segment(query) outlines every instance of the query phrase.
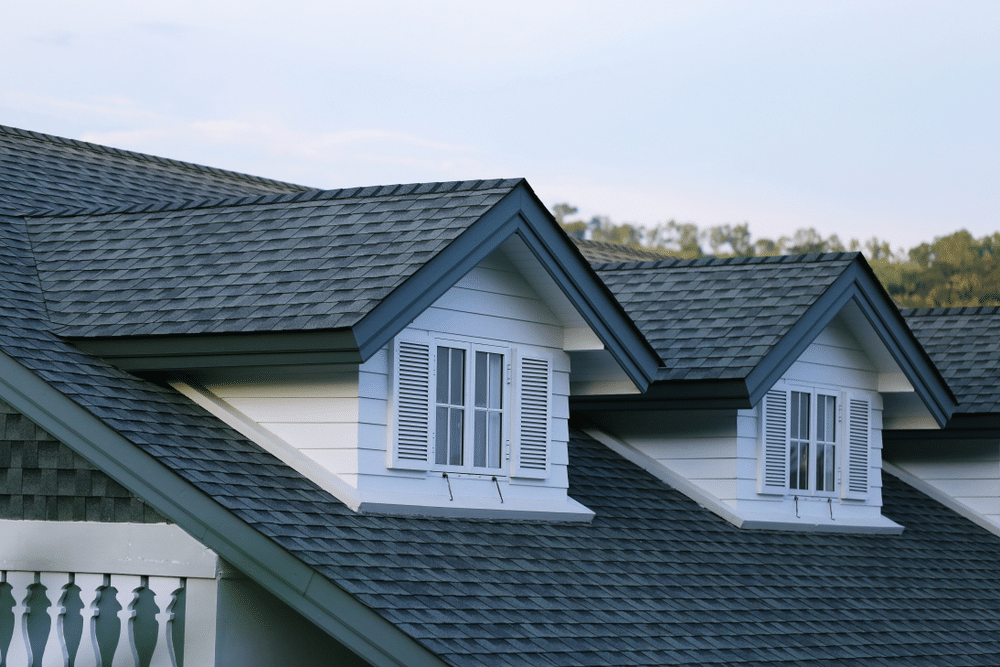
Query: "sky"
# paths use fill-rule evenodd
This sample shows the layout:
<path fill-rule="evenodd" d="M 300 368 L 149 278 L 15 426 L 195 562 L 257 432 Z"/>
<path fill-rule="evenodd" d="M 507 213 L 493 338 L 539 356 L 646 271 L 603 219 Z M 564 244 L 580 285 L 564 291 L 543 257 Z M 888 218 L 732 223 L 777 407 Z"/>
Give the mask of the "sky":
<path fill-rule="evenodd" d="M 276 2 L 97 0 L 91 2 L 34 0 L 5 8 L 0 38 L 0 123 L 324 188 L 461 179 L 525 177 L 545 204 L 570 203 L 584 219 L 597 215 L 648 227 L 672 219 L 709 226 L 748 223 L 754 238 L 789 236 L 802 227 L 861 241 L 878 235 L 898 251 L 965 228 L 978 238 L 1000 232 L 1000 2 L 988 1 L 636 1 L 378 2 L 287 0 Z"/>

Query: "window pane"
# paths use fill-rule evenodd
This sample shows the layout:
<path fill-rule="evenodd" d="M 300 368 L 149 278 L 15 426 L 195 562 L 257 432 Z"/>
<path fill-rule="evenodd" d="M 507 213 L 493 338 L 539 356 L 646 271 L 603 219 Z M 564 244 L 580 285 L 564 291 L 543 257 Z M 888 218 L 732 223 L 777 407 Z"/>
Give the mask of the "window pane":
<path fill-rule="evenodd" d="M 464 405 L 464 381 L 465 351 L 461 349 L 451 348 L 450 391 L 450 401 L 452 405 Z"/>
<path fill-rule="evenodd" d="M 474 417 L 474 448 L 473 465 L 477 467 L 485 467 L 487 458 L 487 412 L 484 410 L 476 410 Z M 479 383 L 477 377 L 477 389 Z"/>
<path fill-rule="evenodd" d="M 836 398 L 832 396 L 823 396 L 821 395 L 817 397 L 817 439 L 826 442 L 834 442 L 836 439 Z"/>
<path fill-rule="evenodd" d="M 495 409 L 502 409 L 503 364 L 503 355 L 491 353 L 489 356 L 489 407 Z"/>
<path fill-rule="evenodd" d="M 449 352 L 450 348 L 438 346 L 437 351 L 437 403 L 442 404 L 448 403 L 449 392 L 448 388 L 449 374 Z"/>
<path fill-rule="evenodd" d="M 791 392 L 792 397 L 791 404 L 791 422 L 790 434 L 792 439 L 798 439 L 805 440 L 810 437 L 809 430 L 809 412 L 810 394 L 802 392 Z"/>
<path fill-rule="evenodd" d="M 488 364 L 487 353 L 477 351 L 475 362 L 475 376 L 474 380 L 475 386 L 475 405 L 478 409 L 487 407 L 489 394 L 489 377 L 487 371 Z"/>
<path fill-rule="evenodd" d="M 826 457 L 826 447 L 820 444 L 817 448 L 816 473 L 816 489 L 821 491 L 826 490 L 825 483 L 825 474 L 827 462 Z"/>
<path fill-rule="evenodd" d="M 827 491 L 835 491 L 835 472 L 836 450 L 836 446 L 831 444 L 827 446 L 827 456 L 826 479 L 823 489 Z"/>
<path fill-rule="evenodd" d="M 449 440 L 449 465 L 463 465 L 464 425 L 464 410 L 457 408 L 450 408 L 450 415 Z"/>
<path fill-rule="evenodd" d="M 502 413 L 498 412 L 490 412 L 488 422 L 488 466 L 492 468 L 501 468 L 501 463 L 502 421 Z"/>
<path fill-rule="evenodd" d="M 436 412 L 435 464 L 444 465 L 447 463 L 448 446 L 448 428 L 449 424 L 447 407 L 438 406 Z"/>

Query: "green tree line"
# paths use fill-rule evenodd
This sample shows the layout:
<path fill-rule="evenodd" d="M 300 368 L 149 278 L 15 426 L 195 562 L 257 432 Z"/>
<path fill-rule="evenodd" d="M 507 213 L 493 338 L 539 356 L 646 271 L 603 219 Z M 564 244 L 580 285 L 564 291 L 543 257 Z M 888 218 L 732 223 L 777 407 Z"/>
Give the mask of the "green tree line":
<path fill-rule="evenodd" d="M 887 241 L 874 237 L 863 242 L 852 238 L 845 243 L 836 235 L 824 237 L 814 228 L 799 229 L 793 235 L 774 238 L 753 238 L 748 223 L 720 225 L 701 229 L 694 223 L 680 223 L 673 219 L 649 228 L 615 222 L 604 216 L 597 216 L 588 221 L 571 219 L 578 211 L 568 203 L 553 206 L 554 217 L 570 236 L 652 250 L 669 257 L 691 258 L 712 257 L 754 257 L 821 252 L 859 251 L 863 253 L 885 289 L 899 306 L 914 308 L 1000 305 L 1000 232 L 977 239 L 964 229 L 907 250 L 893 251 Z"/>

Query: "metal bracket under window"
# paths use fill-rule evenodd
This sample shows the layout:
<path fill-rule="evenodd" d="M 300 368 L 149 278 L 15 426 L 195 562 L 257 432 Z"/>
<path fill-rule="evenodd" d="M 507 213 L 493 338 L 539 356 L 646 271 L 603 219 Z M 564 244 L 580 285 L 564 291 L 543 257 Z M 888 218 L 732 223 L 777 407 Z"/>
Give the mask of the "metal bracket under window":
<path fill-rule="evenodd" d="M 799 511 L 798 500 L 799 502 L 799 498 L 796 494 L 794 497 L 795 508 L 796 518 L 800 518 Z"/>
<path fill-rule="evenodd" d="M 832 498 L 828 498 L 828 503 L 830 514 L 830 516 L 831 520 L 835 520 L 835 518 L 833 514 L 832 505 Z"/>
<path fill-rule="evenodd" d="M 454 502 L 454 499 L 450 483 L 450 479 L 447 473 L 445 472 L 446 473 L 442 473 L 442 477 L 446 480 L 449 492 L 450 500 Z"/>
<path fill-rule="evenodd" d="M 505 503 L 504 502 L 502 494 L 497 477 L 493 475 L 492 480 L 495 484 L 499 495 L 501 504 Z"/>

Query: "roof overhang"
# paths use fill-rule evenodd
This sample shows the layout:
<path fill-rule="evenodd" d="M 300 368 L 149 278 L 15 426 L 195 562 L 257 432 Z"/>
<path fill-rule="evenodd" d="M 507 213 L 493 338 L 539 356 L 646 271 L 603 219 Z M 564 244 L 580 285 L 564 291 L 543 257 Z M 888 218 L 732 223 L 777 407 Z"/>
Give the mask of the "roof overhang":
<path fill-rule="evenodd" d="M 129 372 L 188 371 L 228 367 L 285 366 L 349 363 L 359 363 L 361 358 L 353 332 L 348 329 L 318 331 L 230 334 L 213 334 L 182 336 L 146 336 L 69 339 L 76 347 Z"/>
<path fill-rule="evenodd" d="M 944 427 L 957 407 L 955 397 L 860 254 L 778 342 L 745 378 L 698 380 L 656 380 L 642 396 L 590 396 L 570 397 L 573 409 L 745 409 L 757 404 L 765 394 L 803 353 L 821 331 L 843 312 L 848 312 L 869 326 L 875 338 L 886 350 L 938 425 Z"/>

